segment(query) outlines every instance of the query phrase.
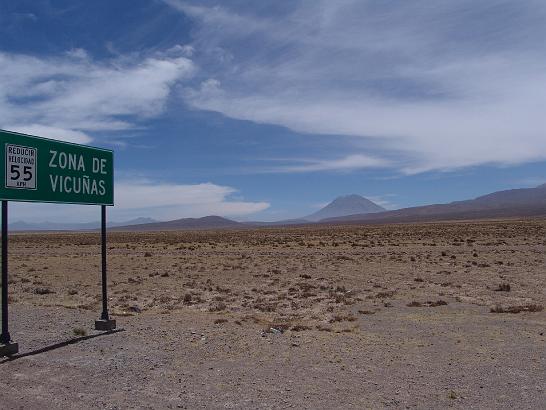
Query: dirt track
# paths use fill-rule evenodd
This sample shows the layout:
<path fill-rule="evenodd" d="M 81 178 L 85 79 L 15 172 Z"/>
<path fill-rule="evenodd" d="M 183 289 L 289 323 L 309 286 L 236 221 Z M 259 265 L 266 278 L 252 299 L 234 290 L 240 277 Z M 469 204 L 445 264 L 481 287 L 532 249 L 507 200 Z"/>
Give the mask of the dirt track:
<path fill-rule="evenodd" d="M 461 408 L 541 408 L 546 401 L 545 311 L 545 220 L 523 222 L 408 225 L 340 228 L 169 233 L 115 233 L 109 237 L 110 290 L 112 310 L 124 331 L 92 338 L 1 363 L 2 373 L 9 375 L 1 391 L 3 407 L 19 408 L 129 407 L 296 408 L 436 408 L 449 406 Z M 13 235 L 10 245 L 10 259 L 13 338 L 20 343 L 23 354 L 74 338 L 74 329 L 89 330 L 99 311 L 98 237 L 92 234 Z"/>

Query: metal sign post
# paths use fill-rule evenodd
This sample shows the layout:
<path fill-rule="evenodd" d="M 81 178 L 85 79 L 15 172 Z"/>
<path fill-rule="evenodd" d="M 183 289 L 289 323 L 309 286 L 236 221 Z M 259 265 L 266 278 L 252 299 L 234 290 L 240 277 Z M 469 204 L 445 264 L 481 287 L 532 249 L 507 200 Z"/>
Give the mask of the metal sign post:
<path fill-rule="evenodd" d="M 107 298 L 107 280 L 106 239 L 106 206 L 102 204 L 101 209 L 101 247 L 102 269 L 102 311 L 100 320 L 95 321 L 95 330 L 109 331 L 116 328 L 116 321 L 109 318 Z"/>
<path fill-rule="evenodd" d="M 106 206 L 114 206 L 113 151 L 0 130 L 0 159 L 4 162 L 4 166 L 0 166 L 0 199 L 2 203 L 2 333 L 0 337 L 0 356 L 17 353 L 19 345 L 11 342 L 8 326 L 8 232 L 7 206 L 9 201 L 64 203 L 97 205 L 101 205 L 101 247 L 102 269 L 102 313 L 100 319 L 95 322 L 95 330 L 109 331 L 115 329 L 117 323 L 108 316 L 107 295 L 106 224 Z"/>
<path fill-rule="evenodd" d="M 5 356 L 15 354 L 18 352 L 18 344 L 11 341 L 11 337 L 9 332 L 8 301 L 8 201 L 3 200 L 1 213 L 2 213 L 2 261 L 2 304 L 1 308 L 2 310 L 2 332 L 0 336 L 0 356 Z"/>

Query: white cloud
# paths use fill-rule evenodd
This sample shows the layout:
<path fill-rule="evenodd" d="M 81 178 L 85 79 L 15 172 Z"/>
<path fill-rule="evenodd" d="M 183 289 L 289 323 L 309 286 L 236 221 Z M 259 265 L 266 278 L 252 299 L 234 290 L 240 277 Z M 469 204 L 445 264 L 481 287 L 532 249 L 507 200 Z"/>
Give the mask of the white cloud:
<path fill-rule="evenodd" d="M 188 185 L 163 183 L 144 180 L 130 182 L 125 180 L 116 185 L 116 205 L 121 209 L 126 210 L 135 209 L 170 208 L 175 207 L 185 215 L 202 215 L 219 214 L 223 216 L 233 216 L 244 215 L 258 212 L 270 207 L 267 202 L 254 202 L 232 201 L 228 200 L 229 196 L 237 192 L 235 188 L 208 183 Z"/>
<path fill-rule="evenodd" d="M 11 131 L 53 139 L 57 139 L 69 142 L 84 144 L 91 142 L 92 138 L 84 132 L 79 131 L 48 126 L 47 125 L 33 124 L 20 125 L 14 124 L 10 125 L 8 124 L 5 128 Z"/>
<path fill-rule="evenodd" d="M 331 201 L 326 201 L 324 202 L 314 203 L 310 205 L 311 208 L 316 209 L 321 209 L 328 205 Z"/>
<path fill-rule="evenodd" d="M 134 209 L 163 206 L 188 205 L 197 205 L 207 203 L 217 203 L 223 201 L 225 197 L 235 192 L 234 188 L 207 183 L 192 185 L 184 185 L 172 184 L 142 180 L 137 181 L 122 181 L 116 185 L 116 205 L 123 209 Z"/>
<path fill-rule="evenodd" d="M 161 113 L 173 86 L 178 82 L 192 76 L 194 69 L 192 61 L 172 51 L 169 55 L 159 55 L 139 60 L 135 58 L 126 58 L 105 62 L 93 62 L 84 50 L 76 49 L 58 57 L 40 58 L 20 54 L 0 53 L 0 127 L 20 131 L 29 130 L 35 133 L 44 132 L 50 137 L 67 139 L 73 142 L 89 142 L 92 131 L 112 131 L 132 128 L 138 124 L 139 119 L 153 117 Z"/>
<path fill-rule="evenodd" d="M 248 202 L 240 200 L 231 200 L 230 196 L 238 191 L 234 188 L 210 183 L 187 185 L 146 180 L 139 180 L 133 181 L 125 180 L 116 183 L 115 192 L 115 207 L 108 209 L 108 219 L 122 221 L 140 217 L 150 217 L 161 220 L 168 220 L 189 217 L 200 217 L 210 215 L 217 215 L 229 217 L 237 217 L 249 215 L 265 210 L 271 205 L 266 202 Z M 24 220 L 28 222 L 58 221 L 69 222 L 85 222 L 98 220 L 100 216 L 98 206 L 88 206 L 52 204 L 13 203 L 10 207 L 10 221 Z"/>
<path fill-rule="evenodd" d="M 534 0 L 516 3 L 504 0 L 470 1 L 395 1 L 386 3 L 354 0 L 338 1 L 293 2 L 277 15 L 264 15 L 260 7 L 210 6 L 175 0 L 167 0 L 169 4 L 196 20 L 200 27 L 195 32 L 195 45 L 208 60 L 209 78 L 200 87 L 185 91 L 184 97 L 193 107 L 220 112 L 229 117 L 285 126 L 302 133 L 345 135 L 369 141 L 382 152 L 396 153 L 400 160 L 396 167 L 408 174 L 432 170 L 447 170 L 484 164 L 509 165 L 546 159 L 545 119 L 542 107 L 546 106 L 546 60 L 541 39 L 546 35 L 546 3 Z"/>

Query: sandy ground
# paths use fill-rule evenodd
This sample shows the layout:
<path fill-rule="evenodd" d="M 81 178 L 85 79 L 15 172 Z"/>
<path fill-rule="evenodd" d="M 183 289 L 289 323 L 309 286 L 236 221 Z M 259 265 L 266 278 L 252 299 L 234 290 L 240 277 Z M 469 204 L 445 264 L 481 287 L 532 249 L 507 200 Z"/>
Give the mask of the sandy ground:
<path fill-rule="evenodd" d="M 546 302 L 546 220 L 525 221 L 320 228 L 265 229 L 242 231 L 141 233 L 114 233 L 109 236 L 110 306 L 122 331 L 105 335 L 91 330 L 100 310 L 99 242 L 97 234 L 18 234 L 10 237 L 10 289 L 12 336 L 21 346 L 20 355 L 1 360 L 0 408 L 366 408 L 544 408 L 546 404 L 546 312 L 542 309 Z"/>

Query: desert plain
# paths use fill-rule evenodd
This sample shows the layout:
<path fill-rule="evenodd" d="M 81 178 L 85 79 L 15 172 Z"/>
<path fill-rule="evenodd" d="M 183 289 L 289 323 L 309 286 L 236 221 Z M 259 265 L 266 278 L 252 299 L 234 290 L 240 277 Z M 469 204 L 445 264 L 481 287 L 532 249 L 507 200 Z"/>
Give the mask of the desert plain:
<path fill-rule="evenodd" d="M 290 227 L 233 230 L 150 232 L 112 232 L 108 234 L 109 310 L 118 323 L 118 332 L 104 333 L 93 331 L 93 321 L 101 315 L 99 233 L 19 233 L 10 235 L 10 327 L 12 338 L 21 345 L 19 355 L 1 359 L 0 404 L 1 409 L 90 408 L 246 408 L 306 408 L 310 409 L 361 408 L 500 408 L 537 409 L 546 407 L 546 219 L 414 224 Z"/>

